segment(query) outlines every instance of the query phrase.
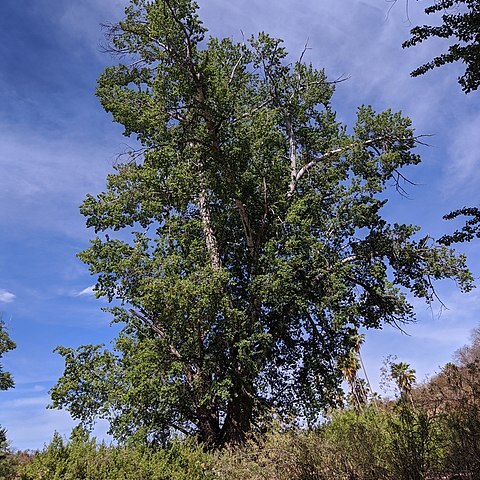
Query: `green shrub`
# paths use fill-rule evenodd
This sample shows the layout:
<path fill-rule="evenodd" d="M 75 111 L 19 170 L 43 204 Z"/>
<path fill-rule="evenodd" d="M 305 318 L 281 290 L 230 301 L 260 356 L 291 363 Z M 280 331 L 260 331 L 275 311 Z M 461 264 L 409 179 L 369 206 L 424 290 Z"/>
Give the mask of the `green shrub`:
<path fill-rule="evenodd" d="M 285 432 L 271 431 L 264 437 L 250 442 L 243 448 L 229 449 L 217 454 L 218 460 L 215 464 L 215 474 L 222 480 L 410 480 L 420 480 L 439 472 L 444 451 L 441 441 L 441 425 L 437 418 L 422 411 L 414 411 L 409 402 L 385 405 L 379 411 L 371 406 L 362 411 L 354 410 L 341 410 L 334 412 L 326 423 L 315 431 L 294 430 Z"/>
<path fill-rule="evenodd" d="M 390 414 L 388 424 L 388 447 L 389 469 L 397 480 L 421 480 L 438 473 L 442 470 L 444 451 L 442 440 L 442 426 L 438 416 L 421 409 L 414 410 L 409 404 L 400 402 Z"/>
<path fill-rule="evenodd" d="M 295 430 L 284 432 L 272 430 L 260 439 L 252 439 L 246 446 L 226 449 L 217 454 L 217 459 L 214 470 L 216 477 L 221 480 L 324 480 L 336 478 L 333 471 L 329 468 L 335 460 L 335 456 L 328 445 L 314 432 Z"/>
<path fill-rule="evenodd" d="M 190 441 L 180 442 L 174 442 L 168 447 L 156 451 L 147 447 L 137 446 L 108 446 L 104 443 L 97 444 L 95 439 L 91 439 L 80 430 L 75 429 L 69 442 L 64 442 L 59 435 L 55 434 L 51 443 L 41 452 L 36 453 L 31 461 L 22 467 L 18 477 L 24 480 L 208 480 L 214 478 L 209 471 L 211 467 L 211 456 Z"/>
<path fill-rule="evenodd" d="M 321 430 L 323 439 L 329 443 L 337 458 L 335 462 L 339 467 L 338 476 L 333 478 L 378 479 L 378 480 L 391 478 L 389 473 L 388 448 L 388 429 L 389 415 L 387 411 L 375 409 L 371 406 L 360 412 L 353 410 L 346 410 L 335 412 L 331 419 Z"/>
<path fill-rule="evenodd" d="M 388 470 L 388 415 L 384 412 L 378 412 L 372 408 L 368 408 L 363 412 L 352 410 L 336 411 L 321 428 L 313 431 L 292 430 L 284 432 L 272 430 L 261 439 L 252 440 L 243 448 L 228 449 L 219 453 L 214 472 L 220 480 L 312 480 L 393 479 Z"/>

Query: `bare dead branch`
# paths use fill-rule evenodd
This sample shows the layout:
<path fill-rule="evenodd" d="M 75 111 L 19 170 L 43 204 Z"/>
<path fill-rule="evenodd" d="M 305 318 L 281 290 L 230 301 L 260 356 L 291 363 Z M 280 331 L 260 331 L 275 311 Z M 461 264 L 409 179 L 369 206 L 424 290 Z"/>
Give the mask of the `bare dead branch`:
<path fill-rule="evenodd" d="M 233 81 L 235 73 L 241 61 L 244 56 L 244 54 L 242 53 L 235 64 L 230 75 L 229 82 L 227 83 L 231 84 L 232 80 Z M 245 32 L 241 31 L 243 39 L 242 47 L 243 46 L 245 46 L 245 38 L 244 33 Z"/>
<path fill-rule="evenodd" d="M 311 49 L 312 48 L 308 47 L 308 43 L 309 39 L 307 37 L 307 39 L 302 52 L 299 59 L 298 63 L 302 63 L 303 61 L 304 56 L 306 52 L 306 51 Z"/>
<path fill-rule="evenodd" d="M 385 0 L 386 2 L 391 4 L 386 14 L 385 21 L 388 20 L 390 14 L 392 10 L 395 6 L 398 1 L 399 0 Z M 409 0 L 405 0 L 405 10 L 406 22 L 409 27 L 411 23 L 411 22 L 409 14 Z"/>
<path fill-rule="evenodd" d="M 351 77 L 351 76 L 344 73 L 343 73 L 336 79 L 332 81 L 329 81 L 326 83 L 331 84 L 336 84 L 341 83 L 350 79 Z"/>

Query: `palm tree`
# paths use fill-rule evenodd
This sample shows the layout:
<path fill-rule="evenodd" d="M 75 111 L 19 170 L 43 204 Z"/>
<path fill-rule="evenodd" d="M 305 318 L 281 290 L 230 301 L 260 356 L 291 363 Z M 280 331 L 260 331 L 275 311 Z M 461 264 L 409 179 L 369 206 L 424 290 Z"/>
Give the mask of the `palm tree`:
<path fill-rule="evenodd" d="M 368 391 L 370 392 L 372 401 L 378 411 L 378 407 L 376 399 L 373 394 L 374 392 L 367 373 L 363 360 L 361 353 L 361 347 L 365 340 L 365 334 L 359 334 L 357 330 L 357 332 L 351 335 L 351 340 L 353 345 L 352 350 L 357 357 L 364 375 L 367 387 L 367 389 L 363 383 L 360 386 L 363 391 L 363 394 L 366 401 L 368 396 Z"/>
<path fill-rule="evenodd" d="M 411 368 L 409 364 L 405 362 L 400 362 L 398 363 L 392 363 L 390 366 L 390 374 L 392 378 L 396 383 L 400 391 L 401 398 L 408 398 L 411 403 L 413 408 L 415 409 L 412 394 L 412 387 L 416 380 L 415 370 Z"/>
<path fill-rule="evenodd" d="M 341 367 L 343 374 L 344 379 L 346 380 L 350 388 L 351 394 L 355 399 L 358 407 L 360 408 L 364 402 L 362 402 L 358 394 L 357 383 L 357 373 L 360 368 L 360 364 L 356 353 L 353 348 L 349 353 L 343 360 L 341 363 Z"/>

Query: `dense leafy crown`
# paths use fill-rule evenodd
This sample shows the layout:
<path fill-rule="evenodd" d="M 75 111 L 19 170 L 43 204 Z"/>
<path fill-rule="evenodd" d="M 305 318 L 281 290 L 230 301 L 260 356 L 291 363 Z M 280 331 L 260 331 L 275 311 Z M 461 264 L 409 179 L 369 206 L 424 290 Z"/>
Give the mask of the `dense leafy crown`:
<path fill-rule="evenodd" d="M 125 57 L 126 63 L 106 69 L 99 79 L 98 95 L 105 109 L 125 128 L 125 135 L 135 135 L 142 147 L 116 166 L 103 194 L 87 196 L 81 210 L 98 235 L 80 256 L 98 278 L 97 295 L 122 302 L 111 310 L 124 327 L 110 352 L 101 346 L 59 349 L 66 362 L 66 372 L 52 392 L 54 407 L 65 407 L 85 424 L 97 416 L 109 419 L 114 435 L 121 440 L 136 435 L 161 443 L 174 432 L 197 433 L 202 440 L 217 445 L 240 440 L 267 412 L 316 419 L 321 408 L 340 401 L 341 359 L 349 355 L 358 327 L 376 328 L 412 319 L 413 312 L 405 293 L 432 300 L 432 280 L 454 276 L 462 287 L 469 288 L 470 278 L 462 259 L 427 238 L 414 239 L 418 227 L 388 223 L 381 215 L 387 188 L 401 180 L 400 167 L 420 162 L 412 151 L 416 141 L 409 119 L 388 111 L 377 114 L 369 107 L 361 107 L 352 134 L 337 121 L 330 102 L 334 87 L 321 72 L 301 60 L 289 64 L 281 41 L 262 33 L 244 43 L 208 38 L 196 12 L 197 4 L 186 0 L 133 0 L 124 20 L 110 29 L 111 48 Z"/>
<path fill-rule="evenodd" d="M 441 54 L 414 70 L 411 75 L 416 76 L 421 75 L 434 68 L 459 61 L 465 64 L 465 73 L 457 80 L 466 94 L 477 89 L 480 85 L 480 2 L 476 0 L 435 0 L 433 4 L 425 9 L 425 13 L 430 14 L 442 13 L 440 24 L 435 26 L 424 25 L 414 27 L 411 31 L 411 38 L 402 45 L 406 47 L 414 46 L 432 37 L 447 39 L 453 39 L 454 43 L 449 46 L 447 52 Z"/>

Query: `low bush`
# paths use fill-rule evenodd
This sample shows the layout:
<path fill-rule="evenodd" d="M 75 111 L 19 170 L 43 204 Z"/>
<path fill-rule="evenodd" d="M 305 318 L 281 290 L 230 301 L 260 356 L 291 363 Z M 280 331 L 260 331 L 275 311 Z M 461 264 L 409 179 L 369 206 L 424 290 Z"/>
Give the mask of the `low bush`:
<path fill-rule="evenodd" d="M 66 442 L 56 433 L 51 443 L 42 451 L 35 454 L 31 460 L 20 468 L 17 477 L 22 480 L 186 480 L 208 480 L 214 478 L 210 472 L 212 457 L 190 441 L 175 441 L 168 447 L 156 450 L 140 446 L 108 446 L 104 443 L 98 443 L 80 430 L 75 429 L 69 442 Z"/>

